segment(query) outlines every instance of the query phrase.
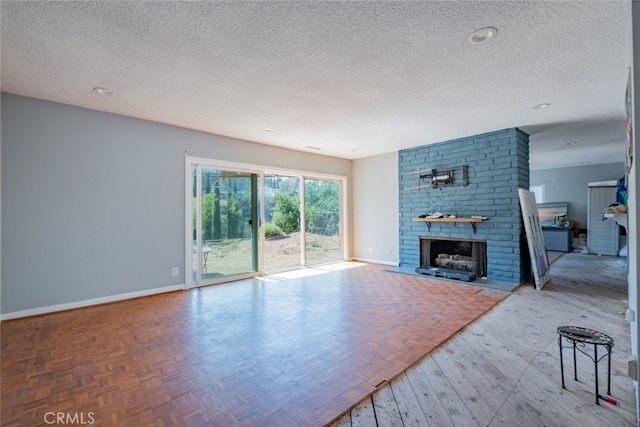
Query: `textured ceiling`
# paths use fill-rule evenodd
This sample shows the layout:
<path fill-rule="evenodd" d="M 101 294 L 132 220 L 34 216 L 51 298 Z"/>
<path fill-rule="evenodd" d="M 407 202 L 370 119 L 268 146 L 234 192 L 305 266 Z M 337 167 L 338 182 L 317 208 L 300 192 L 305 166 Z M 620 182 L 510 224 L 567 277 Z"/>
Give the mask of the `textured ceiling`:
<path fill-rule="evenodd" d="M 629 1 L 553 1 L 391 2 L 285 2 L 146 2 L 75 2 L 1 1 L 1 89 L 5 92 L 115 113 L 272 145 L 351 159 L 517 126 L 530 133 L 532 168 L 537 169 L 624 161 L 625 119 L 624 96 L 630 63 L 631 7 Z M 482 45 L 466 41 L 472 32 L 487 25 L 499 29 L 495 37 Z M 114 96 L 100 96 L 91 90 L 95 87 L 109 87 Z M 551 103 L 548 109 L 532 109 L 539 103 Z"/>

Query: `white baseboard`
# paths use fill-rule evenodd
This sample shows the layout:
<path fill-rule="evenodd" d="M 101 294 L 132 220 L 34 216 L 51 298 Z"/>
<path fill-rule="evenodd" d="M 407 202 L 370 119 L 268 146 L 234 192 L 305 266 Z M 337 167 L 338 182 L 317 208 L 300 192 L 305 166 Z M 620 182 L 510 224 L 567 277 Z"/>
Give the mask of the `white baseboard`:
<path fill-rule="evenodd" d="M 42 307 L 6 313 L 0 315 L 0 321 L 44 314 L 60 311 L 84 307 L 140 297 L 186 289 L 185 284 L 181 284 L 158 288 L 107 296 L 85 300 Z"/>
<path fill-rule="evenodd" d="M 368 263 L 386 265 L 396 267 L 400 264 L 396 262 L 385 261 L 381 260 L 362 258 L 358 257 L 353 257 L 352 260 L 355 261 L 365 262 Z"/>

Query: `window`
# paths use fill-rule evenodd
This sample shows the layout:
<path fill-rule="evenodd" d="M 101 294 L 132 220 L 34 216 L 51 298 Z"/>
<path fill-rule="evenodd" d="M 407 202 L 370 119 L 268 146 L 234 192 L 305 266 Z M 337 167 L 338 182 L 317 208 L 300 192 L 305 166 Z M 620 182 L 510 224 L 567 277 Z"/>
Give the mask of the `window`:
<path fill-rule="evenodd" d="M 530 187 L 530 191 L 534 192 L 536 203 L 544 203 L 544 185 L 531 185 Z"/>

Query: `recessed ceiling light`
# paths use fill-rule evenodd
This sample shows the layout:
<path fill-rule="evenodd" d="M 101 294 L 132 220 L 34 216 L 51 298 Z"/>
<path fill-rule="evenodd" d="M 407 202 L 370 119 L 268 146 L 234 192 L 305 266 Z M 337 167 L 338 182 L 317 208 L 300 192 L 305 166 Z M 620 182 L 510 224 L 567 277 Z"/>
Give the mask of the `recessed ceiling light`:
<path fill-rule="evenodd" d="M 106 88 L 102 87 L 95 87 L 94 86 L 93 91 L 101 95 L 108 96 L 109 96 L 113 95 L 113 92 Z"/>
<path fill-rule="evenodd" d="M 541 103 L 543 104 L 539 104 L 533 107 L 535 109 L 543 109 L 547 108 L 552 104 L 546 103 Z"/>
<path fill-rule="evenodd" d="M 572 146 L 577 144 L 577 142 L 573 141 L 571 142 L 567 142 L 566 145 L 568 146 Z"/>
<path fill-rule="evenodd" d="M 306 148 L 313 150 L 321 150 L 321 148 L 320 147 L 312 146 L 306 146 Z"/>
<path fill-rule="evenodd" d="M 497 33 L 497 29 L 493 27 L 486 27 L 477 30 L 468 37 L 468 42 L 472 44 L 476 44 L 483 43 L 494 37 Z"/>
<path fill-rule="evenodd" d="M 269 133 L 273 132 L 273 129 L 271 128 L 264 128 L 263 131 Z"/>

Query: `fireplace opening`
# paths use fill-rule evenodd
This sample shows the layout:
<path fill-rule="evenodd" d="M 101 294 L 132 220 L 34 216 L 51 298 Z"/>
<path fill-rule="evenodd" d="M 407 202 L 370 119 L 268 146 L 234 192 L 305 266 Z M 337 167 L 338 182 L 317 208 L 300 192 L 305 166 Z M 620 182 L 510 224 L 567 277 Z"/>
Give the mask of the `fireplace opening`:
<path fill-rule="evenodd" d="M 487 261 L 486 240 L 471 240 L 452 238 L 442 238 L 420 237 L 420 265 L 415 271 L 421 274 L 470 281 L 480 277 L 486 277 L 487 271 Z"/>

